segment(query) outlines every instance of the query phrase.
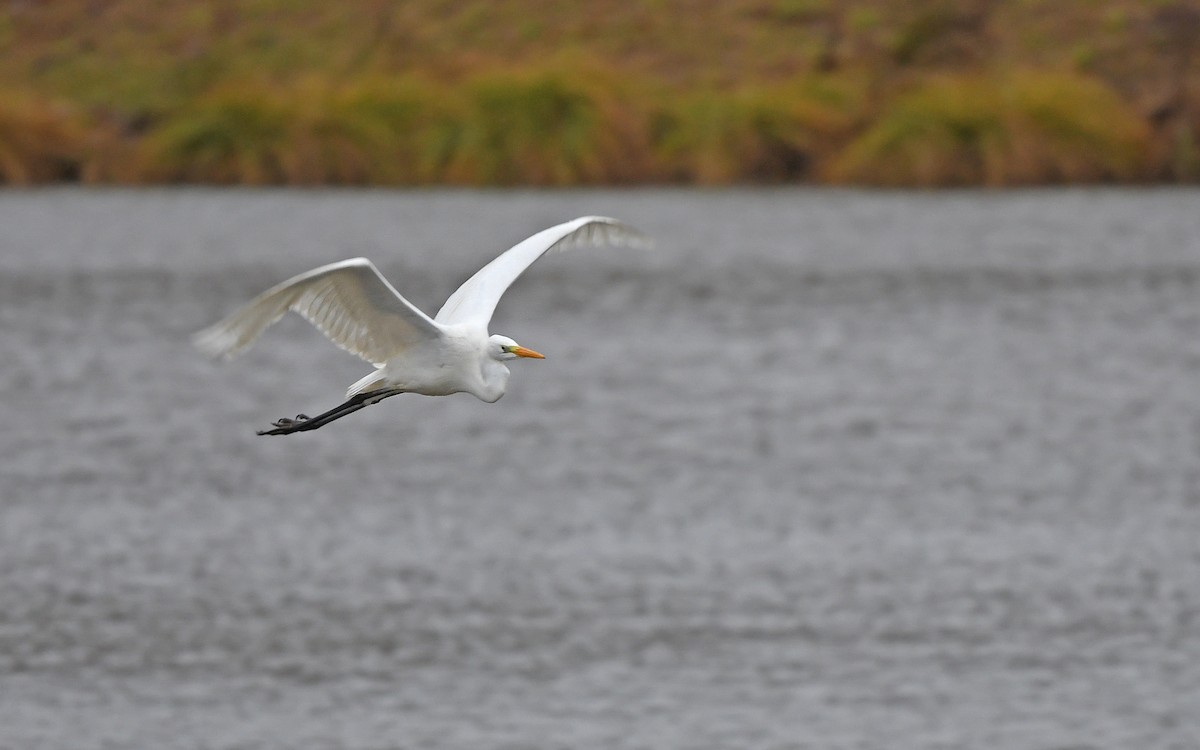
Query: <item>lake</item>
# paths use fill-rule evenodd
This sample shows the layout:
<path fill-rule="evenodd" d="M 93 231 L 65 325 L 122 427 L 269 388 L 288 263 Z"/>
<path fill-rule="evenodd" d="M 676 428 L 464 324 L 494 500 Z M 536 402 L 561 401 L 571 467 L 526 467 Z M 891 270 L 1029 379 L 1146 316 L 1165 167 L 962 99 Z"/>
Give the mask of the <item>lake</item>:
<path fill-rule="evenodd" d="M 0 192 L 0 677 L 0 748 L 349 748 L 887 749 L 900 748 L 1195 748 L 1200 738 L 1200 190 L 1055 190 L 912 193 L 826 190 L 324 191 L 50 189 Z M 256 437 L 275 417 L 331 408 L 370 367 L 335 348 L 296 316 L 285 318 L 242 358 L 220 365 L 201 358 L 187 338 L 269 286 L 316 265 L 364 254 L 415 304 L 430 313 L 476 268 L 534 231 L 586 213 L 617 216 L 657 238 L 654 250 L 608 248 L 547 255 L 510 289 L 491 326 L 548 358 L 514 364 L 508 395 L 492 406 L 468 397 L 397 397 L 309 434 Z"/>

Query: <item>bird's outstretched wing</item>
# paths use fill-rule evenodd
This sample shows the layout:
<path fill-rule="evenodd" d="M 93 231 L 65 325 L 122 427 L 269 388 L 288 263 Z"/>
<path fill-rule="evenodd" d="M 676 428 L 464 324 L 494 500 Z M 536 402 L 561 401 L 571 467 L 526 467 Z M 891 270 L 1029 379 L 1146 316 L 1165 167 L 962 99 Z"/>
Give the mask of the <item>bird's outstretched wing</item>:
<path fill-rule="evenodd" d="M 366 258 L 355 258 L 317 268 L 292 278 L 268 290 L 223 320 L 195 334 L 192 341 L 200 350 L 213 357 L 231 358 L 246 349 L 271 325 L 289 311 L 295 311 L 309 321 L 338 346 L 372 363 L 383 363 L 415 343 L 441 335 L 439 325 L 402 297 Z"/>
<path fill-rule="evenodd" d="M 442 324 L 476 323 L 485 326 L 489 322 L 500 299 L 509 286 L 535 261 L 549 250 L 566 249 L 575 247 L 617 245 L 647 246 L 651 244 L 647 236 L 613 218 L 590 216 L 579 218 L 544 230 L 526 239 L 499 256 L 478 271 L 454 292 L 436 315 L 435 320 Z"/>

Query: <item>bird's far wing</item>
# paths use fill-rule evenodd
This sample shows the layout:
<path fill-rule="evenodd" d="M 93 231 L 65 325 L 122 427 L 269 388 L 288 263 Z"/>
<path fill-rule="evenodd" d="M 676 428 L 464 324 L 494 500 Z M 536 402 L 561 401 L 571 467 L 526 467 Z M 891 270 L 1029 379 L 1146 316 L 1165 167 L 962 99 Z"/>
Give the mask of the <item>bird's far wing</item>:
<path fill-rule="evenodd" d="M 220 322 L 195 334 L 193 343 L 209 356 L 231 358 L 246 349 L 271 325 L 289 311 L 295 311 L 309 321 L 338 346 L 372 363 L 382 363 L 417 342 L 441 335 L 439 326 L 400 295 L 366 258 L 356 258 L 324 266 L 299 275 L 268 290 Z"/>
<path fill-rule="evenodd" d="M 651 244 L 650 239 L 640 232 L 612 218 L 590 216 L 579 218 L 544 230 L 526 239 L 499 256 L 478 271 L 454 292 L 436 315 L 435 320 L 442 324 L 474 322 L 486 326 L 504 292 L 531 264 L 548 251 L 588 246 L 626 245 L 645 247 Z"/>

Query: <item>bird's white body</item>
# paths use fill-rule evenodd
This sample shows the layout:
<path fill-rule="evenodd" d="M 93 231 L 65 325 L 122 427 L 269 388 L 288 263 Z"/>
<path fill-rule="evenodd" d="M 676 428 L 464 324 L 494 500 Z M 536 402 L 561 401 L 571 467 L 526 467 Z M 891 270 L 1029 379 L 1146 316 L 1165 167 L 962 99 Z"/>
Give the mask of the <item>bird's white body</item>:
<path fill-rule="evenodd" d="M 504 394 L 510 374 L 508 367 L 488 354 L 491 343 L 485 331 L 469 325 L 443 326 L 441 338 L 420 342 L 404 352 L 403 356 L 391 358 L 374 372 L 354 384 L 348 389 L 347 396 L 382 388 L 396 388 L 407 392 L 430 396 L 443 396 L 458 393 L 468 393 L 488 403 L 494 403 Z"/>
<path fill-rule="evenodd" d="M 339 346 L 376 365 L 376 370 L 349 387 L 349 402 L 319 418 L 277 421 L 279 429 L 266 434 L 281 434 L 302 429 L 314 429 L 353 410 L 401 392 L 438 396 L 466 392 L 490 404 L 504 395 L 510 374 L 505 362 L 521 357 L 542 358 L 538 353 L 520 346 L 507 336 L 489 335 L 487 328 L 499 298 L 523 271 L 548 250 L 582 246 L 650 244 L 642 234 L 613 219 L 592 216 L 576 219 L 539 232 L 494 259 L 457 289 L 432 319 L 402 297 L 367 258 L 354 258 L 307 271 L 268 290 L 233 314 L 193 337 L 196 345 L 211 356 L 231 358 L 250 346 L 264 330 L 290 310 L 302 315 Z"/>

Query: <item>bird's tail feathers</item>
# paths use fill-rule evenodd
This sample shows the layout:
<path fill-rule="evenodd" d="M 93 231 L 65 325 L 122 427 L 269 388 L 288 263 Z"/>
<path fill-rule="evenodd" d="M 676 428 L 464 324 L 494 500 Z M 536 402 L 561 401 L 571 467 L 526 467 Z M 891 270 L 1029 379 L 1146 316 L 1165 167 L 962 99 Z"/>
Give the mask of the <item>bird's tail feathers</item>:
<path fill-rule="evenodd" d="M 356 382 L 349 387 L 347 391 L 347 399 L 359 394 L 386 387 L 382 368 L 374 371 Z"/>

